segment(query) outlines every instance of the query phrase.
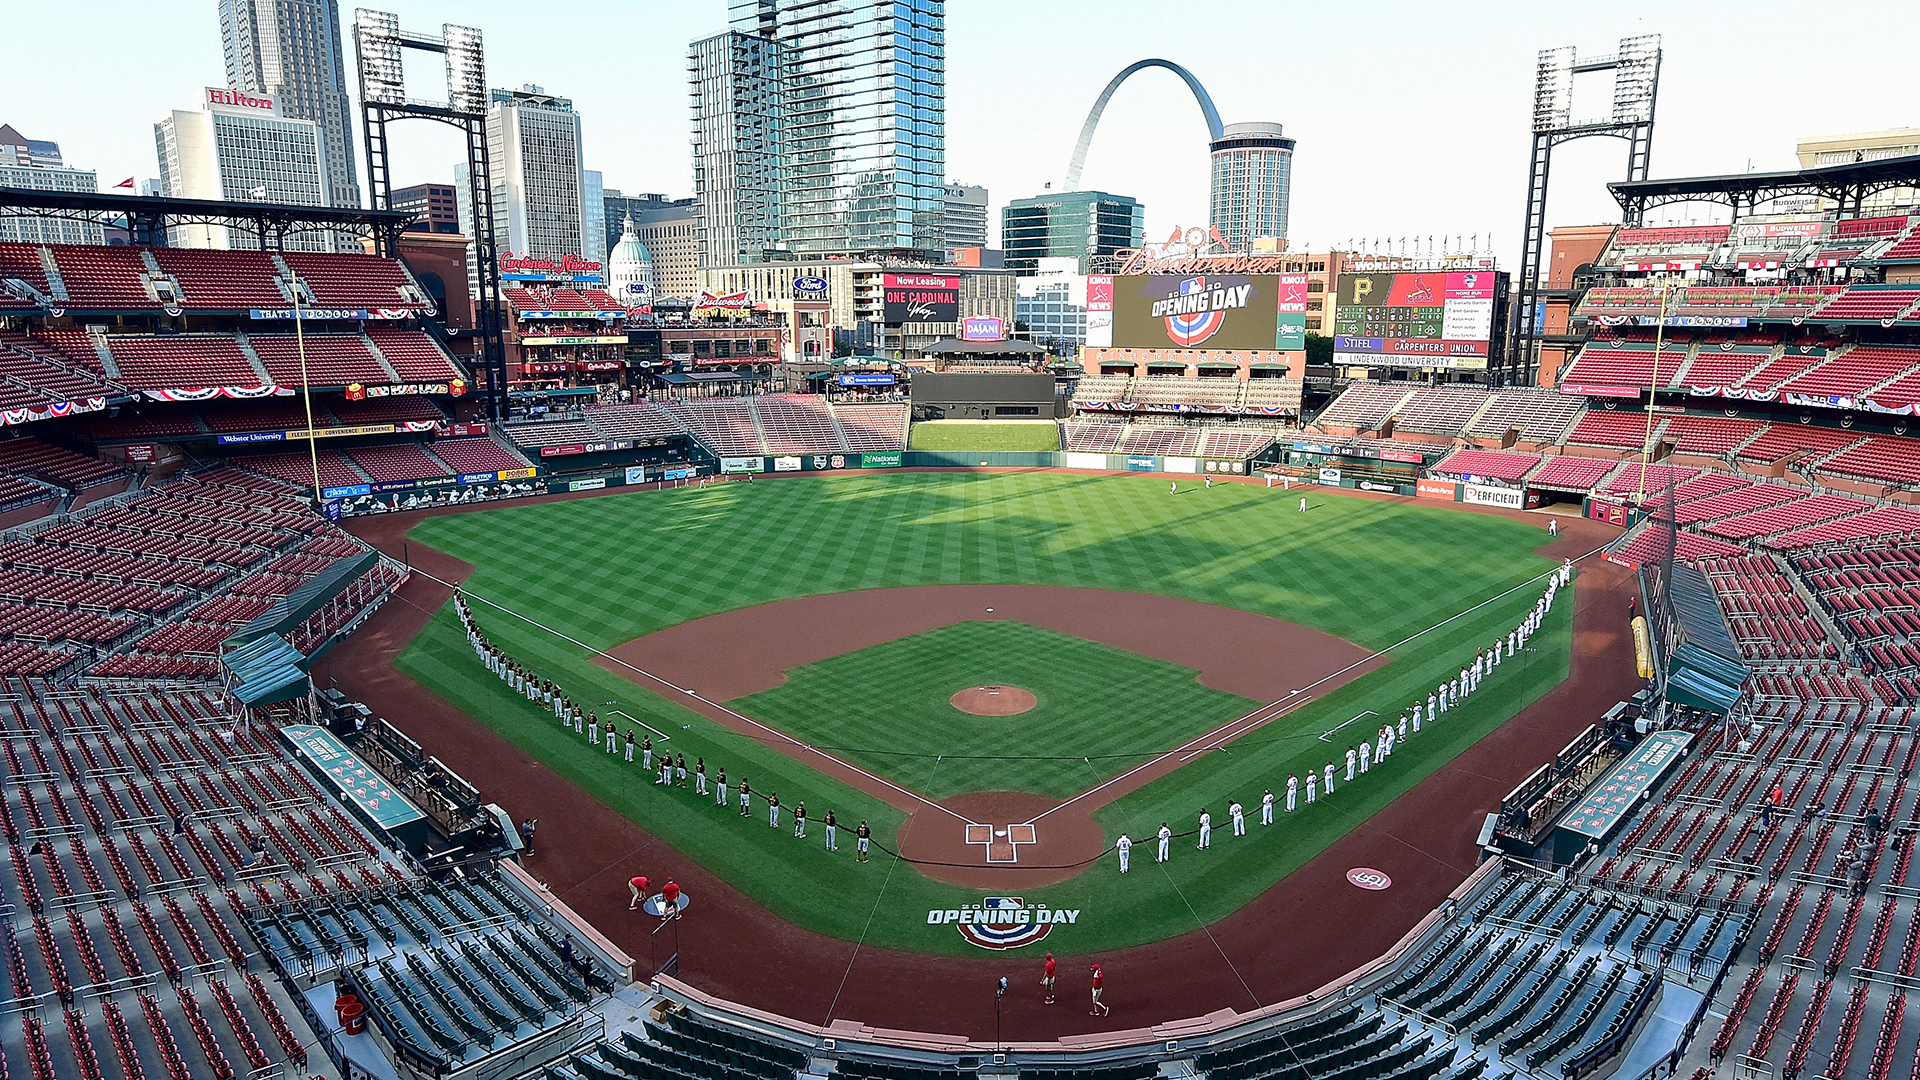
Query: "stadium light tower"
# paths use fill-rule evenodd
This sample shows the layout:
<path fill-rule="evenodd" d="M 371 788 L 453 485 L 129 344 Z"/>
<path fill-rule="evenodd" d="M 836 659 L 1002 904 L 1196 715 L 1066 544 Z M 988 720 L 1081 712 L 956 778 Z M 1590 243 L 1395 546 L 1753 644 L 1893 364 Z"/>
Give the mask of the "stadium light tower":
<path fill-rule="evenodd" d="M 1517 297 L 1512 306 L 1508 382 L 1531 381 L 1538 361 L 1540 272 L 1542 266 L 1551 151 L 1559 144 L 1587 137 L 1615 137 L 1628 141 L 1627 181 L 1644 181 L 1648 173 L 1662 44 L 1658 34 L 1621 38 L 1615 55 L 1581 58 L 1572 46 L 1541 51 L 1538 55 L 1532 129 L 1532 143 L 1521 263 L 1516 284 Z M 1612 115 L 1594 118 L 1573 117 L 1574 82 L 1579 75 L 1602 72 L 1613 72 Z M 1639 224 L 1636 213 L 1626 223 Z"/>
<path fill-rule="evenodd" d="M 353 30 L 358 59 L 363 126 L 372 208 L 391 210 L 392 191 L 388 150 L 388 123 L 402 119 L 426 119 L 461 129 L 466 139 L 474 254 L 478 285 L 478 331 L 493 420 L 506 419 L 507 401 L 504 340 L 501 324 L 501 291 L 494 225 L 493 189 L 485 121 L 488 104 L 482 33 L 476 28 L 443 23 L 439 37 L 401 31 L 397 15 L 363 8 L 356 9 Z M 446 59 L 445 103 L 411 99 L 406 94 L 403 53 L 407 49 L 438 53 Z M 397 258 L 397 251 L 381 252 Z"/>

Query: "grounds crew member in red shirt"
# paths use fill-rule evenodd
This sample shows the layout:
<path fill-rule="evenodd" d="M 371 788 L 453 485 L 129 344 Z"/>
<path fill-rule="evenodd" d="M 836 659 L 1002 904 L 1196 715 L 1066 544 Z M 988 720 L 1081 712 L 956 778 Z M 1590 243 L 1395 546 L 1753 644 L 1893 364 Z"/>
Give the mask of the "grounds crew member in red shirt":
<path fill-rule="evenodd" d="M 1091 992 L 1092 1006 L 1090 1010 L 1090 1015 L 1105 1016 L 1109 1014 L 1111 1010 L 1101 1001 L 1104 981 L 1104 976 L 1101 966 L 1096 963 L 1092 968 L 1091 976 L 1092 980 Z"/>
<path fill-rule="evenodd" d="M 665 884 L 660 895 L 662 907 L 662 920 L 675 917 L 678 911 L 677 901 L 680 893 L 680 889 L 676 882 L 670 878 Z"/>
<path fill-rule="evenodd" d="M 630 892 L 630 910 L 634 909 L 647 897 L 648 879 L 643 876 L 635 876 L 629 880 Z"/>
<path fill-rule="evenodd" d="M 1044 991 L 1043 1003 L 1050 1004 L 1055 1003 L 1054 989 L 1056 984 L 1057 970 L 1056 962 L 1053 954 L 1049 952 L 1045 956 L 1044 974 L 1041 981 Z"/>

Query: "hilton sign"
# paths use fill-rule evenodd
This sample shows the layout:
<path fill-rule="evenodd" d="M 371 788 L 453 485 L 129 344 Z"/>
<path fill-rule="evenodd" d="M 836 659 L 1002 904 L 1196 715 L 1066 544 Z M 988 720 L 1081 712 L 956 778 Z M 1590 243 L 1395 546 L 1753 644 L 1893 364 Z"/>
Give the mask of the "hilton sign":
<path fill-rule="evenodd" d="M 246 108 L 276 113 L 275 103 L 270 98 L 254 96 L 237 90 L 206 87 L 206 104 Z"/>

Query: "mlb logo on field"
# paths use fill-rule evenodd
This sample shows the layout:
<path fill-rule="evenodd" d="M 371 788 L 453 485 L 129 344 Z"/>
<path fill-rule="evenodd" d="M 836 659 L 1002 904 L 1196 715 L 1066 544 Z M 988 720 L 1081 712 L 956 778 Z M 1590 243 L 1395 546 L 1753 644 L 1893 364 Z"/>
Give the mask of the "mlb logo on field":
<path fill-rule="evenodd" d="M 953 922 L 963 939 L 979 947 L 994 950 L 1014 949 L 1039 941 L 1050 932 L 1056 913 L 1049 911 L 1042 904 L 1038 910 L 1028 908 L 1021 897 L 988 896 L 976 907 L 929 912 L 929 922 Z M 1058 912 L 1061 921 L 1067 921 L 1066 912 Z M 1078 910 L 1071 914 L 1077 918 Z"/>

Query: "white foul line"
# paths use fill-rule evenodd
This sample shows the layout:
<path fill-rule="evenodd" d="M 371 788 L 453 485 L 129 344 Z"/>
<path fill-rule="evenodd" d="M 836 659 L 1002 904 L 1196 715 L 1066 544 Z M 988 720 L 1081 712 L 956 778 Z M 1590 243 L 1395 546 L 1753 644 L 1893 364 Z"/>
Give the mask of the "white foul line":
<path fill-rule="evenodd" d="M 681 693 L 765 732 L 792 746 L 819 756 L 926 806 L 936 808 L 967 824 L 979 824 L 954 811 L 858 766 L 795 739 L 746 715 L 699 695 L 696 691 L 681 686 L 583 642 L 567 634 L 416 567 L 414 572 L 531 625 L 648 679 Z"/>
<path fill-rule="evenodd" d="M 1303 703 L 1311 696 L 1306 691 L 1350 672 L 1453 622 L 1495 603 L 1559 571 L 1560 567 L 1555 567 L 1457 613 L 1317 680 L 1279 700 L 1272 702 L 1210 732 L 1159 754 L 1137 766 L 1074 796 L 1030 820 L 1027 824 L 1035 823 L 1051 813 L 1100 791 L 1172 755 L 1187 750 L 1197 742 L 1210 739 L 1249 720 L 1256 721 L 1229 739 L 1275 719 Z M 1182 758 L 1183 762 L 1198 753 L 1216 748 L 1228 739 L 1223 738 Z M 1579 563 L 1603 550 L 1604 545 L 1569 561 Z M 1269 715 L 1261 715 L 1278 708 Z"/>
<path fill-rule="evenodd" d="M 662 742 L 671 740 L 671 736 L 654 728 L 623 710 L 610 710 L 611 714 L 621 715 L 659 737 Z"/>

